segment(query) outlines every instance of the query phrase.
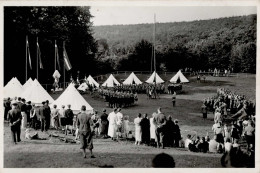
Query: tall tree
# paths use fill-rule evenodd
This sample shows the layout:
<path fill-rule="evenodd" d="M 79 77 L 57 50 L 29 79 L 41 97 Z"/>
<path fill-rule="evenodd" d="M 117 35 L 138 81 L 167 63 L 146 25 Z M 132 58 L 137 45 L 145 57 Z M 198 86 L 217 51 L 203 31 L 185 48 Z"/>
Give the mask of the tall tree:
<path fill-rule="evenodd" d="M 66 49 L 72 65 L 72 70 L 66 75 L 75 75 L 79 70 L 82 74 L 94 72 L 97 72 L 95 66 L 97 62 L 94 57 L 96 50 L 96 42 L 92 35 L 92 24 L 90 20 L 92 16 L 89 11 L 90 7 L 4 7 L 4 66 L 5 82 L 7 82 L 11 77 L 16 76 L 23 82 L 25 78 L 25 36 L 28 35 L 33 66 L 33 71 L 28 70 L 28 75 L 35 78 L 36 52 L 36 37 L 38 37 L 42 55 L 42 61 L 44 69 L 40 71 L 40 81 L 43 83 L 53 83 L 52 74 L 54 71 L 54 41 L 57 40 L 60 55 L 62 55 L 63 44 L 64 40 L 66 44 Z M 12 68 L 14 62 L 20 65 L 15 68 Z M 61 64 L 64 64 L 60 58 Z"/>

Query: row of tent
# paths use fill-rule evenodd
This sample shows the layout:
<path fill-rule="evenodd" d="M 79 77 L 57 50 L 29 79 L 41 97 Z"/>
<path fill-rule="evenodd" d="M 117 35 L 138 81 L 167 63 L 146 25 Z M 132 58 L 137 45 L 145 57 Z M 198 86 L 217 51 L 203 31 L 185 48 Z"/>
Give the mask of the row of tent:
<path fill-rule="evenodd" d="M 69 104 L 71 105 L 71 109 L 76 113 L 80 111 L 82 105 L 85 105 L 87 113 L 92 113 L 93 109 L 77 90 L 72 83 L 68 86 L 64 92 L 55 100 L 49 95 L 49 94 L 35 78 L 34 82 L 31 78 L 27 80 L 25 84 L 21 86 L 21 84 L 16 77 L 13 77 L 7 84 L 4 88 L 4 96 L 5 98 L 10 97 L 10 98 L 19 97 L 24 98 L 26 101 L 30 101 L 35 104 L 38 105 L 47 100 L 50 102 L 50 107 L 52 108 L 54 104 L 58 106 L 57 107 L 59 110 L 63 105 L 65 106 Z"/>
<path fill-rule="evenodd" d="M 171 83 L 187 83 L 190 81 L 182 74 L 183 73 L 179 70 L 176 75 L 173 76 L 170 80 Z M 138 85 L 143 83 L 138 78 L 133 72 L 132 72 L 128 77 L 123 83 L 123 85 L 131 85 L 135 84 Z M 155 72 L 152 72 L 154 73 L 146 80 L 146 83 L 153 84 L 155 81 L 158 85 L 159 84 L 166 82 Z M 120 84 L 112 74 L 108 77 L 108 78 L 102 85 L 102 86 L 107 87 L 113 87 Z M 99 87 L 99 84 L 90 76 L 86 79 L 84 80 L 88 81 L 88 83 L 93 85 L 94 86 Z M 87 85 L 86 83 L 82 83 L 78 88 L 78 90 L 82 90 L 82 91 L 86 90 L 88 86 Z"/>

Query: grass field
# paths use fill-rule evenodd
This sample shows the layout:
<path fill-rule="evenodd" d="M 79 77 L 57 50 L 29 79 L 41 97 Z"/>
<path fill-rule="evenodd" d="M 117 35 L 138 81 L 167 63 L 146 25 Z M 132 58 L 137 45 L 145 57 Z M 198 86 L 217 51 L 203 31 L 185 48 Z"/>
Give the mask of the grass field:
<path fill-rule="evenodd" d="M 61 142 L 53 138 L 49 139 L 47 134 L 39 132 L 39 137 L 46 137 L 48 140 L 38 140 L 36 141 L 24 139 L 24 132 L 22 132 L 22 142 L 16 145 L 12 145 L 9 127 L 5 123 L 4 130 L 4 168 L 21 168 L 25 167 L 32 168 L 60 168 L 65 167 L 69 168 L 100 167 L 106 165 L 111 165 L 115 167 L 134 168 L 142 168 L 151 167 L 151 159 L 158 153 L 164 152 L 173 156 L 176 163 L 176 167 L 187 168 L 195 167 L 198 168 L 216 168 L 221 167 L 220 162 L 221 155 L 208 153 L 204 154 L 200 153 L 194 153 L 181 149 L 172 148 L 160 149 L 144 146 L 135 146 L 132 141 L 126 141 L 114 142 L 110 139 L 94 139 L 94 149 L 95 159 L 83 159 L 78 144 L 70 144 Z M 189 79 L 191 83 L 183 85 L 183 94 L 177 95 L 176 107 L 172 107 L 170 95 L 160 95 L 160 99 L 147 100 L 146 95 L 139 95 L 139 99 L 137 105 L 129 108 L 123 108 L 122 113 L 129 116 L 131 122 L 136 117 L 138 113 L 146 113 L 150 116 L 158 107 L 162 107 L 163 112 L 167 115 L 171 115 L 179 120 L 179 125 L 184 138 L 188 133 L 193 134 L 197 132 L 199 136 L 205 136 L 207 131 L 212 136 L 211 128 L 213 124 L 213 114 L 210 113 L 207 120 L 203 121 L 200 111 L 202 100 L 207 97 L 215 95 L 217 87 L 225 87 L 239 94 L 245 95 L 249 99 L 254 100 L 255 96 L 256 82 L 255 75 L 245 75 L 242 77 L 207 77 L 206 83 L 196 83 L 195 77 Z M 106 103 L 101 99 L 97 98 L 93 98 L 89 95 L 83 95 L 84 97 L 93 108 L 99 111 L 106 107 Z M 56 99 L 59 95 L 51 95 Z M 113 109 L 107 108 L 107 111 L 109 112 Z M 59 134 L 61 137 L 65 134 Z"/>

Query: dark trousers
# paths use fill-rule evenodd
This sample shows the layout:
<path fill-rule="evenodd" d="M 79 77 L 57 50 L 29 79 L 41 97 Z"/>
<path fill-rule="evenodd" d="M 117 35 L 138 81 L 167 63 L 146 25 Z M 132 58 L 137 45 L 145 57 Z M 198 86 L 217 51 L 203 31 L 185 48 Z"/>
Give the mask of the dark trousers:
<path fill-rule="evenodd" d="M 13 142 L 20 142 L 21 141 L 20 138 L 21 128 L 20 130 L 20 125 L 16 125 L 18 126 L 12 126 L 11 129 L 11 134 Z"/>
<path fill-rule="evenodd" d="M 162 145 L 164 148 L 165 142 L 165 138 L 164 129 L 162 128 L 157 128 L 155 132 L 156 132 L 156 136 L 157 144 Z"/>
<path fill-rule="evenodd" d="M 41 131 L 47 131 L 47 123 L 46 119 L 41 119 Z"/>

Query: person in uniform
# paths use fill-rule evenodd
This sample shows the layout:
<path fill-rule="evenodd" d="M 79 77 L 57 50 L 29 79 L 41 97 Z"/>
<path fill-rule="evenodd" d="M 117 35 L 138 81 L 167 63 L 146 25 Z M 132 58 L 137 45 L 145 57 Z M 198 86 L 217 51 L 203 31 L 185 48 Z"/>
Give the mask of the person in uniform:
<path fill-rule="evenodd" d="M 81 112 L 78 116 L 77 121 L 77 128 L 79 129 L 78 132 L 80 136 L 80 142 L 81 146 L 80 149 L 82 149 L 84 159 L 85 157 L 86 159 L 86 148 L 89 149 L 91 155 L 90 158 L 95 158 L 92 151 L 93 149 L 93 139 L 92 141 L 93 133 L 93 121 L 91 120 L 91 116 L 86 114 L 86 106 L 83 105 L 81 108 Z"/>
<path fill-rule="evenodd" d="M 7 118 L 9 122 L 9 125 L 11 129 L 11 133 L 12 139 L 14 144 L 16 144 L 16 142 L 20 142 L 21 141 L 20 137 L 21 129 L 21 123 L 22 117 L 20 109 L 16 108 L 18 107 L 18 105 L 16 102 L 12 103 L 12 109 L 8 111 Z"/>
<path fill-rule="evenodd" d="M 20 109 L 21 107 L 20 111 L 21 110 L 22 119 L 21 126 L 22 129 L 26 129 L 27 127 L 27 116 L 26 111 L 27 113 L 27 107 L 25 101 L 25 99 L 21 99 L 22 102 L 20 103 L 22 103 Z"/>
<path fill-rule="evenodd" d="M 174 90 L 172 96 L 172 100 L 173 108 L 175 106 L 176 100 L 176 92 Z"/>
<path fill-rule="evenodd" d="M 203 104 L 201 108 L 204 121 L 206 118 L 207 120 L 207 107 L 205 102 L 203 102 Z"/>

